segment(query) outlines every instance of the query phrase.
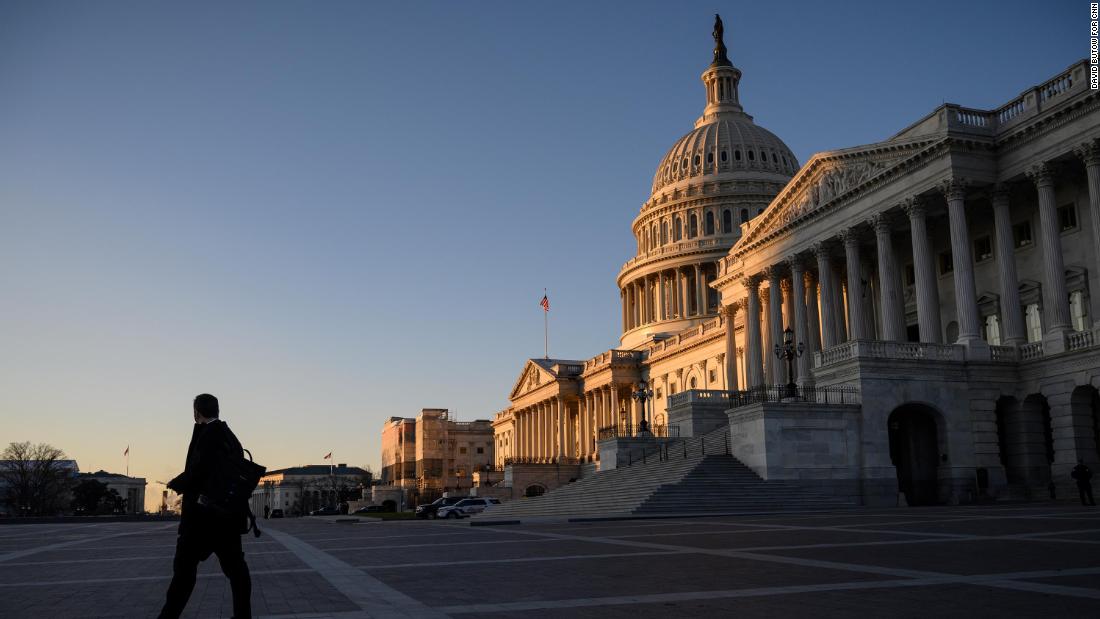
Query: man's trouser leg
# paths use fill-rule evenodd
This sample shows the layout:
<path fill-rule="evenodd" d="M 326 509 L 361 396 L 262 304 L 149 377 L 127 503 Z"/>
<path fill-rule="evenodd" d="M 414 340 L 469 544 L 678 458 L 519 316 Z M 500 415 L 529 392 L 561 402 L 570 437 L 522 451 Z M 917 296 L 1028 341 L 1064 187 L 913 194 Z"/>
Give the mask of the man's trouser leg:
<path fill-rule="evenodd" d="M 236 619 L 251 617 L 250 599 L 251 595 L 251 583 L 249 570 L 244 558 L 240 535 L 234 532 L 229 534 L 221 540 L 215 551 L 218 557 L 222 571 L 229 578 L 233 599 L 233 612 Z"/>
<path fill-rule="evenodd" d="M 163 619 L 171 619 L 178 618 L 185 608 L 194 587 L 196 580 L 197 566 L 209 553 L 200 548 L 197 540 L 189 536 L 180 535 L 178 539 L 173 564 L 173 576 L 166 595 L 166 601 L 159 616 Z"/>

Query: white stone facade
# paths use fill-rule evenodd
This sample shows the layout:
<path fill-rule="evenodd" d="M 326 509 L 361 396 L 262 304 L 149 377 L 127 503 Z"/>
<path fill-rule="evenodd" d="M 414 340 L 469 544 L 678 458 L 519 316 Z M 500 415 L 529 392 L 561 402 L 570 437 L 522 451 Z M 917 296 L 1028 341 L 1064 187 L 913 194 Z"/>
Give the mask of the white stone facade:
<path fill-rule="evenodd" d="M 901 490 L 910 502 L 964 501 L 980 495 L 1025 496 L 1069 485 L 1068 472 L 1080 457 L 1095 468 L 1100 460 L 1100 333 L 1100 241 L 1100 96 L 1089 88 L 1085 60 L 992 111 L 946 104 L 884 142 L 816 154 L 801 168 L 779 138 L 754 125 L 738 103 L 739 70 L 717 61 L 703 74 L 708 104 L 694 131 L 676 143 L 660 164 L 651 195 L 632 224 L 639 254 L 625 264 L 618 278 L 623 304 L 621 347 L 585 361 L 530 360 L 513 390 L 510 405 L 495 421 L 499 464 L 508 458 L 532 462 L 595 461 L 601 428 L 637 424 L 642 411 L 631 394 L 641 380 L 653 391 L 648 418 L 655 425 L 694 433 L 728 422 L 735 453 L 765 478 L 805 479 L 872 502 L 893 502 Z M 775 350 L 786 340 L 795 352 L 791 376 Z M 715 415 L 715 400 L 729 399 L 727 419 Z"/>

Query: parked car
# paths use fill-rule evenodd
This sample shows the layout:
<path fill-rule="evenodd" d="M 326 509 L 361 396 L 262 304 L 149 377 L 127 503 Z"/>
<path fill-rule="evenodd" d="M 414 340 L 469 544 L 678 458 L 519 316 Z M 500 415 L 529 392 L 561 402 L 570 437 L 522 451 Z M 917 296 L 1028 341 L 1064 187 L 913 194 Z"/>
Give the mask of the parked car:
<path fill-rule="evenodd" d="M 454 505 L 460 501 L 468 497 L 462 496 L 460 497 L 443 497 L 431 503 L 418 506 L 415 511 L 416 517 L 421 519 L 428 518 L 438 518 L 437 512 L 440 508 Z"/>
<path fill-rule="evenodd" d="M 284 510 L 279 508 L 275 509 L 272 509 L 269 515 L 269 518 L 284 518 Z"/>
<path fill-rule="evenodd" d="M 382 513 L 387 513 L 396 511 L 385 505 L 369 505 L 357 509 L 352 513 L 357 514 Z"/>
<path fill-rule="evenodd" d="M 314 516 L 340 515 L 341 513 L 340 509 L 334 506 L 330 506 L 311 511 L 309 515 Z"/>
<path fill-rule="evenodd" d="M 437 517 L 442 518 L 456 519 L 466 517 L 483 512 L 494 505 L 499 505 L 500 501 L 495 498 L 468 498 L 462 500 L 451 506 L 443 507 L 438 510 Z"/>

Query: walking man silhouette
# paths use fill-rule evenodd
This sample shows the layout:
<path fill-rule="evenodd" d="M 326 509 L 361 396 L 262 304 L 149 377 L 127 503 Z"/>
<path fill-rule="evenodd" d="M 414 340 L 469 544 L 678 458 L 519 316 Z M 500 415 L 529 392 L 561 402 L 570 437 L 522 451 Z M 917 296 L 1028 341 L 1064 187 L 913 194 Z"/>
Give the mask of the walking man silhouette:
<path fill-rule="evenodd" d="M 1091 482 L 1092 474 L 1090 469 L 1084 463 L 1083 459 L 1078 459 L 1078 463 L 1072 471 L 1071 476 L 1076 482 L 1079 492 L 1080 498 L 1082 505 L 1091 506 L 1096 506 L 1092 491 Z"/>
<path fill-rule="evenodd" d="M 166 619 L 178 618 L 184 610 L 195 584 L 198 564 L 213 554 L 217 555 L 223 573 L 229 578 L 233 600 L 233 616 L 238 619 L 250 617 L 251 579 L 242 548 L 240 522 L 217 513 L 206 507 L 199 498 L 212 481 L 223 472 L 229 457 L 242 458 L 243 452 L 241 444 L 225 423 L 220 420 L 218 400 L 211 394 L 199 394 L 193 404 L 195 425 L 187 453 L 185 470 L 166 485 L 183 496 L 182 511 L 173 566 L 173 576 L 159 617 Z"/>

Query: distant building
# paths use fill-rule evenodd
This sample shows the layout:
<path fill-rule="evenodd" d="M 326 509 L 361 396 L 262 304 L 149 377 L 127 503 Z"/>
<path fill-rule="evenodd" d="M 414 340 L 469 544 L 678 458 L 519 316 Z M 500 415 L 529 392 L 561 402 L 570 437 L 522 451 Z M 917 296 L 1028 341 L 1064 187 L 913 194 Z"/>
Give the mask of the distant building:
<path fill-rule="evenodd" d="M 381 484 L 436 493 L 467 490 L 473 486 L 473 472 L 493 467 L 493 430 L 491 420 L 479 420 L 464 422 L 454 421 L 448 409 L 423 409 L 416 418 L 391 417 L 384 425 L 382 433 L 382 459 Z"/>
<path fill-rule="evenodd" d="M 81 473 L 75 478 L 77 483 L 88 479 L 98 481 L 106 485 L 109 490 L 115 490 L 125 501 L 125 512 L 132 514 L 144 513 L 146 479 L 138 477 L 131 477 L 121 474 L 107 472 L 102 469 L 93 473 Z"/>
<path fill-rule="evenodd" d="M 270 471 L 262 478 L 252 496 L 251 507 L 256 517 L 262 517 L 265 507 L 272 509 L 282 509 L 287 516 L 306 514 L 313 510 L 336 505 L 340 503 L 360 499 L 364 488 L 369 488 L 372 477 L 371 471 L 358 467 L 350 467 L 343 463 L 335 465 L 320 464 L 294 467 Z"/>

